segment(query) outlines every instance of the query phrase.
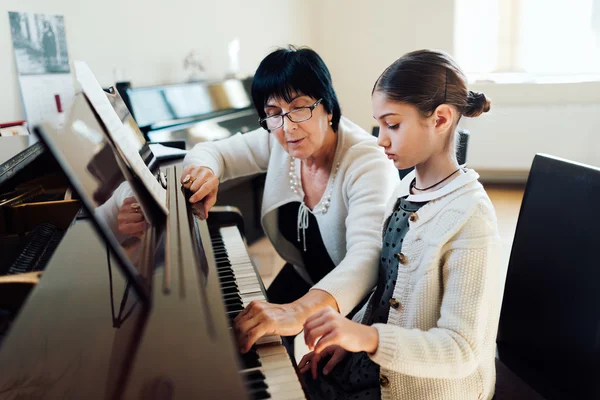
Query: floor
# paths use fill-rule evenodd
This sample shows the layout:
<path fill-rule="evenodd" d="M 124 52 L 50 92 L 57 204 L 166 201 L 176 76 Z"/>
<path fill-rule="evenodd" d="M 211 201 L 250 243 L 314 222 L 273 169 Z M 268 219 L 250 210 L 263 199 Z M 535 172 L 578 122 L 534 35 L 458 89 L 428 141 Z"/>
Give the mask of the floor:
<path fill-rule="evenodd" d="M 509 186 L 487 185 L 486 189 L 491 200 L 494 205 L 497 214 L 500 236 L 503 244 L 501 265 L 502 265 L 502 273 L 505 277 L 513 239 L 524 190 L 524 186 Z M 264 238 L 249 246 L 249 250 L 250 254 L 260 273 L 264 283 L 265 287 L 269 286 L 274 278 L 285 263 L 282 258 L 278 255 L 268 240 Z M 302 335 L 299 335 L 296 340 L 296 357 L 298 361 L 308 350 L 304 344 Z"/>

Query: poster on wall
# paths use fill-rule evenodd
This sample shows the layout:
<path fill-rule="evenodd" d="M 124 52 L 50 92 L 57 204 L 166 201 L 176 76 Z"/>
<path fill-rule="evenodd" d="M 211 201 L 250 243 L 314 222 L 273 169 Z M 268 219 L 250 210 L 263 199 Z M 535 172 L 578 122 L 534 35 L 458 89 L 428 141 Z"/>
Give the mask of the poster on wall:
<path fill-rule="evenodd" d="M 29 126 L 34 126 L 44 121 L 57 122 L 61 113 L 70 107 L 75 94 L 68 56 L 65 25 L 63 16 L 18 12 L 8 12 L 16 64 L 21 93 L 23 107 Z"/>

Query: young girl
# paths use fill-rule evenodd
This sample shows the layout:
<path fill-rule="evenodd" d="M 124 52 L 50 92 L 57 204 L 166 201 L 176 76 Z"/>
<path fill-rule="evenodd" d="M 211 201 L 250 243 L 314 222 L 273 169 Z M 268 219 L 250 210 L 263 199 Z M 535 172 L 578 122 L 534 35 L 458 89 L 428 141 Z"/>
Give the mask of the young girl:
<path fill-rule="evenodd" d="M 405 177 L 388 203 L 385 221 L 377 287 L 364 308 L 350 321 L 329 307 L 309 317 L 304 326 L 305 342 L 312 351 L 299 362 L 300 372 L 307 373 L 306 386 L 312 398 L 477 399 L 489 399 L 493 397 L 495 381 L 494 355 L 500 305 L 498 257 L 500 244 L 494 209 L 475 172 L 458 165 L 455 155 L 455 131 L 461 116 L 475 117 L 490 109 L 490 103 L 483 94 L 467 90 L 464 75 L 451 57 L 439 51 L 421 50 L 404 55 L 385 70 L 375 84 L 372 95 L 373 115 L 380 125 L 379 143 L 399 170 L 415 166 L 415 170 Z"/>

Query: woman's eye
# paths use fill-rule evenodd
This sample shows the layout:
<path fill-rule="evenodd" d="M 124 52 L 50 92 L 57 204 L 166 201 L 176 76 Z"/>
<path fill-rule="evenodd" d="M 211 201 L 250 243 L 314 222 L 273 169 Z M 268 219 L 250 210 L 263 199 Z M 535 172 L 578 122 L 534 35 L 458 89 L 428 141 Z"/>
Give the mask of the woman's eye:
<path fill-rule="evenodd" d="M 400 124 L 399 123 L 397 124 L 391 125 L 387 124 L 387 128 L 389 129 L 396 130 L 399 126 Z"/>

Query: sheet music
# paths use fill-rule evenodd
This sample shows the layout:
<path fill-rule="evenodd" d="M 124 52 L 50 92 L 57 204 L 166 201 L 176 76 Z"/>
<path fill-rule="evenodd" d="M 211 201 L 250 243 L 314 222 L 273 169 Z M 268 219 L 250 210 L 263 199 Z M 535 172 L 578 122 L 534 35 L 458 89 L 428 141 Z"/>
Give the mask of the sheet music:
<path fill-rule="evenodd" d="M 129 139 L 128 127 L 123 124 L 107 98 L 103 90 L 91 70 L 85 62 L 79 61 L 74 61 L 73 64 L 75 71 L 76 77 L 85 95 L 106 127 L 109 135 L 129 166 L 146 187 L 166 215 L 169 213 L 166 203 L 166 191 L 147 167 L 136 148 Z"/>
<path fill-rule="evenodd" d="M 149 146 L 151 150 L 154 155 L 158 160 L 162 159 L 175 158 L 179 157 L 183 158 L 187 153 L 187 151 L 176 148 L 165 146 L 161 144 L 155 143 L 150 143 Z"/>

